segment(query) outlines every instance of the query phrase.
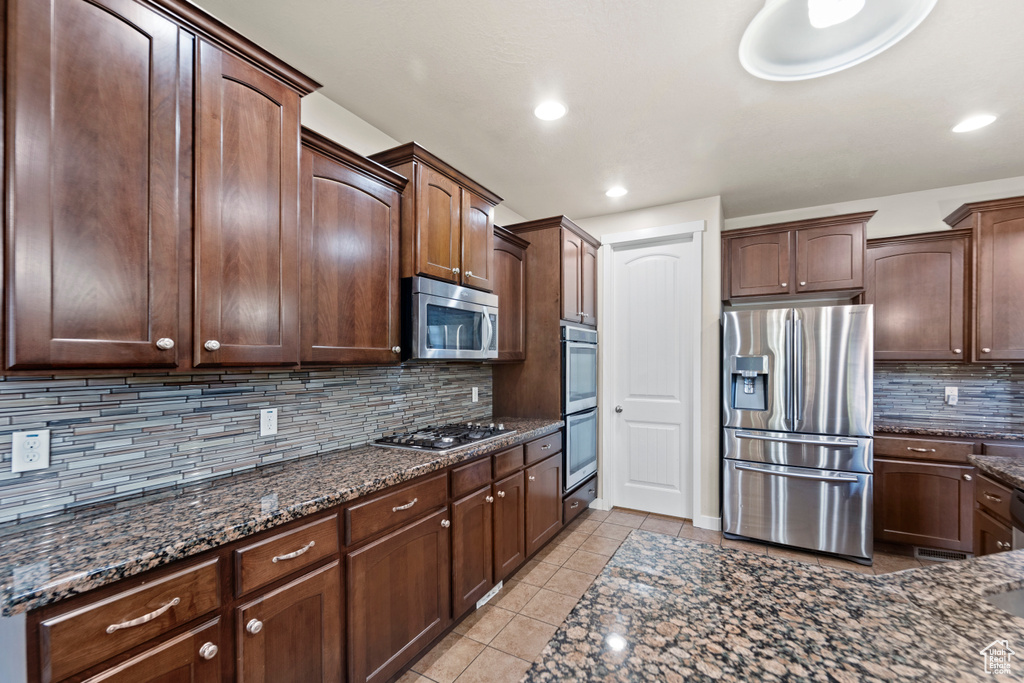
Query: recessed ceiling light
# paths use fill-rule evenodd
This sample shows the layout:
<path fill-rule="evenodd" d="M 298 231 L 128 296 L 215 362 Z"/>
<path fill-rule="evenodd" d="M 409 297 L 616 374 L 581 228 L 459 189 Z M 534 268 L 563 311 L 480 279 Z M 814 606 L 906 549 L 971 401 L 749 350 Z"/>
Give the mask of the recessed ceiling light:
<path fill-rule="evenodd" d="M 993 115 L 985 114 L 968 117 L 952 128 L 952 131 L 960 133 L 974 131 L 989 125 L 995 121 L 997 117 Z"/>
<path fill-rule="evenodd" d="M 629 191 L 623 187 L 619 186 L 615 186 L 607 190 L 605 194 L 609 197 L 620 197 L 626 195 Z"/>
<path fill-rule="evenodd" d="M 550 121 L 560 119 L 566 114 L 567 110 L 565 105 L 556 101 L 546 101 L 538 105 L 534 111 L 535 116 L 543 120 Z"/>

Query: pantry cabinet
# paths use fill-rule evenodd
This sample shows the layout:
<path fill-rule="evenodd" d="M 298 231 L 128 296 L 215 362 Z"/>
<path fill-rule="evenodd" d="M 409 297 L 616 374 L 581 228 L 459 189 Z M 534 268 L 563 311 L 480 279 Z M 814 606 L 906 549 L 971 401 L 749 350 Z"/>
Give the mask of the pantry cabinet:
<path fill-rule="evenodd" d="M 520 361 L 526 358 L 526 252 L 529 243 L 508 231 L 496 226 L 494 238 L 494 268 L 495 276 L 493 292 L 499 297 L 498 332 L 498 361 Z"/>
<path fill-rule="evenodd" d="M 392 169 L 410 180 L 402 195 L 401 242 L 401 277 L 421 275 L 491 292 L 494 282 L 493 231 L 493 209 L 502 199 L 414 142 L 371 155 L 371 159 Z"/>
<path fill-rule="evenodd" d="M 969 357 L 969 298 L 970 231 L 960 230 L 873 240 L 868 242 L 863 303 L 874 305 L 874 353 L 876 361 L 961 361 Z"/>
<path fill-rule="evenodd" d="M 400 197 L 407 181 L 388 169 L 366 159 L 308 129 L 303 129 L 301 167 L 301 312 L 302 318 L 301 361 L 310 364 L 395 363 L 400 360 L 400 323 L 399 256 Z"/>
<path fill-rule="evenodd" d="M 722 239 L 723 300 L 764 300 L 785 297 L 852 297 L 863 291 L 866 241 L 866 222 L 874 215 L 873 211 L 728 231 Z"/>

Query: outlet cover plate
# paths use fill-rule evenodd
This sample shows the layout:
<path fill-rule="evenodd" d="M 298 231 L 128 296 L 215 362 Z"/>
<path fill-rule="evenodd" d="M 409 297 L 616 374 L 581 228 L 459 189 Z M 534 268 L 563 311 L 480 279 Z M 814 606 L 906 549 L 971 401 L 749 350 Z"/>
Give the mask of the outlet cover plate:
<path fill-rule="evenodd" d="M 958 405 L 958 387 L 945 387 L 945 403 L 948 405 Z"/>
<path fill-rule="evenodd" d="M 12 472 L 21 472 L 45 469 L 49 467 L 50 445 L 50 430 L 34 430 L 32 431 L 16 432 L 12 433 Z"/>
<path fill-rule="evenodd" d="M 277 408 L 268 408 L 260 410 L 260 436 L 265 436 L 276 435 L 278 432 L 278 421 Z"/>

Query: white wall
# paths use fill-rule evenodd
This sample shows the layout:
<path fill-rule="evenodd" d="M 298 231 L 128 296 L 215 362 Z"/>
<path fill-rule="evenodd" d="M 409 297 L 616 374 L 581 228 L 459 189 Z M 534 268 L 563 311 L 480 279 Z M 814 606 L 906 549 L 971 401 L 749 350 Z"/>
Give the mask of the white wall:
<path fill-rule="evenodd" d="M 702 265 L 702 318 L 701 351 L 702 375 L 700 421 L 703 444 L 699 456 L 701 464 L 701 510 L 694 512 L 694 522 L 710 528 L 720 528 L 719 478 L 720 474 L 719 435 L 720 428 L 719 377 L 721 292 L 720 253 L 722 222 L 721 198 L 716 196 L 708 198 L 577 220 L 575 222 L 592 235 L 599 238 L 606 234 L 629 232 L 695 221 L 704 221 Z M 599 282 L 599 298 L 607 295 Z"/>
<path fill-rule="evenodd" d="M 301 124 L 364 156 L 397 146 L 409 141 L 398 141 L 320 93 L 314 92 L 302 98 L 301 115 Z M 509 225 L 527 220 L 522 216 L 502 203 L 495 208 L 495 222 L 499 225 Z M 444 150 L 430 150 L 439 156 L 444 159 Z M 500 190 L 494 189 L 500 196 Z"/>
<path fill-rule="evenodd" d="M 726 219 L 723 228 L 727 230 L 872 210 L 878 211 L 867 225 L 868 238 L 874 238 L 951 229 L 942 220 L 964 203 L 1024 195 L 1024 176 L 935 189 L 813 207 Z"/>

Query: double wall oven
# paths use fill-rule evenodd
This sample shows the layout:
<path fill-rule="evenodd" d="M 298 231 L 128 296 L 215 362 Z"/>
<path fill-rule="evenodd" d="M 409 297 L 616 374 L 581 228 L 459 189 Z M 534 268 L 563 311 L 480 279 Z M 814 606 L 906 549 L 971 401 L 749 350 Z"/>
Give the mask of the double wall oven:
<path fill-rule="evenodd" d="M 562 416 L 565 423 L 565 491 L 569 492 L 597 471 L 597 331 L 563 322 L 561 328 L 562 370 Z"/>

